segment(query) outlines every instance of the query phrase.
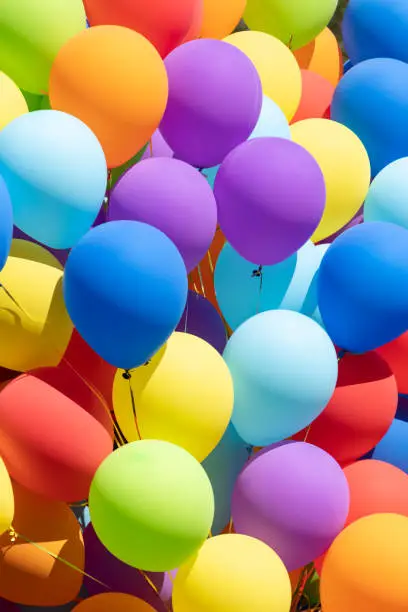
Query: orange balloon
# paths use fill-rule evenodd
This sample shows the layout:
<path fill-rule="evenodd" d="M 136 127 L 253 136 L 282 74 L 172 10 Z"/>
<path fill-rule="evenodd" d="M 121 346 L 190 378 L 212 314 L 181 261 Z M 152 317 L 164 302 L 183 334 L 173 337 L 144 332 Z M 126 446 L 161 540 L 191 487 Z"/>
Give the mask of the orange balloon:
<path fill-rule="evenodd" d="M 304 568 L 300 568 L 289 573 L 289 577 L 291 582 L 292 594 L 295 592 L 299 584 L 299 581 L 301 577 Z"/>
<path fill-rule="evenodd" d="M 72 601 L 78 594 L 82 584 L 84 565 L 84 546 L 80 527 L 73 513 L 67 505 L 63 503 L 47 500 L 32 493 L 13 482 L 15 509 L 13 527 L 20 536 L 12 543 L 10 533 L 3 534 L 0 538 L 0 597 L 28 606 L 60 606 Z M 52 555 L 59 556 L 79 570 L 72 569 L 67 564 L 55 559 Z"/>
<path fill-rule="evenodd" d="M 97 595 L 84 600 L 72 610 L 76 612 L 155 612 L 154 608 L 142 600 L 133 596 L 127 594 L 110 592 Z"/>
<path fill-rule="evenodd" d="M 352 523 L 337 537 L 328 552 L 323 567 L 320 588 L 323 612 L 406 612 L 408 608 L 408 518 L 395 514 L 374 514 Z"/>
<path fill-rule="evenodd" d="M 217 260 L 226 240 L 221 230 L 218 228 L 215 235 L 209 250 L 198 266 L 189 274 L 189 288 L 194 291 L 201 294 L 205 297 L 217 308 L 218 312 L 222 315 L 216 299 L 214 285 L 214 271 Z"/>
<path fill-rule="evenodd" d="M 164 64 L 159 54 L 150 42 L 138 33 L 120 26 L 101 26 L 90 28 L 71 38 L 60 50 L 51 69 L 49 93 L 51 108 L 73 114 L 90 127 L 100 141 L 110 168 L 120 166 L 133 157 L 148 141 L 158 126 L 166 108 L 168 92 L 168 81 Z"/>
<path fill-rule="evenodd" d="M 408 394 L 408 369 L 407 365 L 408 361 L 408 332 L 405 332 L 404 334 L 387 344 L 375 350 L 388 364 L 393 372 L 396 379 L 399 393 L 404 394 Z"/>
<path fill-rule="evenodd" d="M 299 107 L 291 122 L 292 123 L 312 118 L 323 118 L 330 107 L 336 87 L 320 75 L 309 70 L 301 70 L 302 80 L 302 95 Z"/>
<path fill-rule="evenodd" d="M 329 28 L 325 28 L 316 38 L 307 45 L 295 51 L 294 54 L 299 64 L 300 68 L 309 70 L 322 76 L 334 86 L 337 85 L 343 73 L 343 63 L 342 54 L 336 38 Z"/>
<path fill-rule="evenodd" d="M 234 31 L 244 12 L 246 5 L 246 0 L 204 0 L 203 15 L 200 34 L 201 38 L 211 38 L 222 39 Z"/>

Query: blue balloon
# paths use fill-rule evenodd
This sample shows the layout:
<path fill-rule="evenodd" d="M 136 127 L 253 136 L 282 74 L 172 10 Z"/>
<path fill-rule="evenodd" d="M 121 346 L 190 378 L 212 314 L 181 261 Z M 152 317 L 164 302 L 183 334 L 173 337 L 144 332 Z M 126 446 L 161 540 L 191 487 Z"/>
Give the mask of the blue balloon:
<path fill-rule="evenodd" d="M 187 272 L 180 253 L 167 236 L 152 226 L 133 221 L 114 221 L 94 228 L 86 234 L 70 253 L 65 267 L 63 288 L 67 310 L 77 330 L 89 345 L 108 362 L 117 368 L 128 369 L 142 365 L 165 343 L 178 324 L 186 304 L 187 296 Z"/>
<path fill-rule="evenodd" d="M 369 155 L 373 177 L 390 163 L 400 158 L 408 156 L 408 64 L 392 59 L 372 59 L 354 66 L 341 80 L 336 88 L 331 107 L 331 118 L 343 124 L 352 130 L 362 141 Z"/>
<path fill-rule="evenodd" d="M 52 248 L 63 249 L 72 247 L 91 227 L 97 216 L 104 198 L 106 189 L 107 167 L 102 147 L 93 132 L 77 118 L 59 111 L 41 110 L 22 115 L 7 125 L 0 133 L 0 171 L 7 185 L 13 208 L 15 225 L 32 238 Z"/>
<path fill-rule="evenodd" d="M 394 224 L 381 222 L 371 222 L 355 226 L 337 238 L 329 248 L 321 264 L 318 277 L 318 302 L 321 315 L 326 329 L 335 344 L 354 353 L 361 353 L 372 350 L 395 339 L 408 329 L 408 231 Z"/>
<path fill-rule="evenodd" d="M 0 272 L 5 264 L 9 254 L 13 233 L 13 218 L 11 201 L 9 195 L 6 185 L 2 177 L 0 175 Z"/>
<path fill-rule="evenodd" d="M 380 460 L 391 464 L 407 473 L 408 473 L 408 423 L 399 419 L 394 419 L 389 430 L 373 451 L 372 455 L 372 459 Z"/>
<path fill-rule="evenodd" d="M 408 229 L 408 208 L 407 204 L 408 182 L 408 156 L 394 162 L 382 170 L 375 178 L 370 187 L 364 206 L 364 217 L 365 221 L 382 221 L 394 223 Z"/>
<path fill-rule="evenodd" d="M 335 389 L 338 371 L 338 364 L 336 351 L 327 333 L 313 320 L 297 312 L 282 310 L 271 310 L 257 315 L 246 321 L 231 337 L 224 352 L 224 358 L 232 375 L 234 387 L 234 407 L 231 421 L 242 439 L 255 446 L 265 446 L 288 438 L 310 424 L 325 408 Z"/>
<path fill-rule="evenodd" d="M 307 315 L 312 316 L 317 307 L 317 272 L 323 256 L 329 245 L 316 246 L 309 241 L 296 253 L 279 264 L 258 268 L 240 256 L 229 243 L 224 246 L 217 260 L 214 276 L 214 283 L 218 304 L 230 328 L 234 330 L 248 319 L 260 312 L 275 309 L 293 310 Z"/>
<path fill-rule="evenodd" d="M 376 58 L 394 58 L 408 63 L 408 3 L 404 0 L 350 0 L 343 17 L 342 28 L 345 49 L 353 64 L 366 60 Z"/>

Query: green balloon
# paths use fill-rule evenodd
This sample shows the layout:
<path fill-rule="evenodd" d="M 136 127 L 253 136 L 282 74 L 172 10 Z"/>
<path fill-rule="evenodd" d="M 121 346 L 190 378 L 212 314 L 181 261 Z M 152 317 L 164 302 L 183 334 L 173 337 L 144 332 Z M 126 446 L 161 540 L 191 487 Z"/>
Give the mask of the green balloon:
<path fill-rule="evenodd" d="M 246 10 L 244 14 L 244 19 L 250 29 L 261 31 L 273 35 L 294 50 L 298 49 L 310 42 L 328 25 L 337 8 L 338 0 L 247 0 Z"/>
<path fill-rule="evenodd" d="M 30 93 L 23 90 L 21 90 L 22 93 L 26 101 L 29 111 L 32 112 L 38 110 L 42 109 L 41 108 L 42 101 L 44 96 Z"/>
<path fill-rule="evenodd" d="M 82 0 L 0 0 L 0 67 L 18 86 L 28 92 L 38 94 L 47 94 L 49 77 L 52 64 L 60 48 L 72 37 L 86 28 L 86 18 Z"/>
<path fill-rule="evenodd" d="M 177 568 L 199 549 L 207 537 L 212 524 L 214 513 L 214 498 L 212 488 L 206 473 L 199 462 L 184 449 L 168 442 L 153 440 L 141 440 L 121 447 L 106 458 L 97 471 L 90 488 L 89 507 L 92 524 L 99 539 L 114 556 L 131 566 L 148 571 L 165 571 Z"/>

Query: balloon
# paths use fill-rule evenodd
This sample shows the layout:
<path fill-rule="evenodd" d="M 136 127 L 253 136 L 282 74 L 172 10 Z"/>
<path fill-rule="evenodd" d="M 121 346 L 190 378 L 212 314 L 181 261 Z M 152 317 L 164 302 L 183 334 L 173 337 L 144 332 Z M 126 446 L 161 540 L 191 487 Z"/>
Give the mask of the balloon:
<path fill-rule="evenodd" d="M 328 247 L 327 245 L 316 246 L 308 241 L 299 251 L 283 261 L 273 266 L 263 266 L 259 274 L 255 266 L 243 258 L 227 243 L 223 248 L 217 261 L 214 276 L 214 282 L 218 303 L 227 322 L 231 329 L 235 329 L 251 317 L 260 312 L 277 309 L 293 310 L 311 316 L 317 308 L 317 272 L 322 258 Z"/>
<path fill-rule="evenodd" d="M 257 122 L 260 113 L 262 101 L 262 90 L 258 74 L 252 62 L 240 51 L 222 41 L 209 39 L 200 39 L 183 45 L 172 52 L 165 60 L 169 81 L 169 100 L 160 128 L 162 135 L 177 157 L 199 168 L 215 166 L 220 163 L 231 150 L 249 137 Z"/>
<path fill-rule="evenodd" d="M 142 156 L 142 160 L 150 158 L 161 157 L 166 157 L 173 158 L 175 154 L 166 142 L 158 129 L 153 133 L 153 134 Z"/>
<path fill-rule="evenodd" d="M 408 394 L 408 371 L 406 366 L 408 357 L 408 332 L 406 332 L 389 343 L 379 347 L 376 351 L 389 365 L 396 379 L 399 393 Z M 390 197 L 392 197 L 392 193 L 390 193 Z"/>
<path fill-rule="evenodd" d="M 177 568 L 199 549 L 207 537 L 214 515 L 214 500 L 211 485 L 203 468 L 187 451 L 171 443 L 154 440 L 144 440 L 125 445 L 110 455 L 99 468 L 92 483 L 89 500 L 91 518 L 97 536 L 110 552 L 129 565 L 151 571 L 164 571 Z"/>
<path fill-rule="evenodd" d="M 408 473 L 408 456 L 407 452 L 408 436 L 408 422 L 395 418 L 390 427 L 385 435 L 377 445 L 372 455 L 372 458 L 378 460 L 386 462 Z"/>
<path fill-rule="evenodd" d="M 367 153 L 358 137 L 343 125 L 327 119 L 309 119 L 293 125 L 291 129 L 293 140 L 307 150 L 317 161 L 323 173 L 326 186 L 326 204 L 321 222 L 312 237 L 313 241 L 318 242 L 330 235 L 348 223 L 361 207 L 370 185 L 370 164 Z"/>
<path fill-rule="evenodd" d="M 17 606 L 11 602 L 6 600 L 2 598 L 0 598 L 0 612 L 21 612 L 21 608 L 17 608 Z"/>
<path fill-rule="evenodd" d="M 326 452 L 310 444 L 302 442 L 284 442 L 264 450 L 246 465 L 237 480 L 234 491 L 232 503 L 232 515 L 236 531 L 260 539 L 276 551 L 285 564 L 289 572 L 305 565 L 327 550 L 335 538 L 343 529 L 349 509 L 349 488 L 343 472 L 335 460 Z"/>
<path fill-rule="evenodd" d="M 132 167 L 140 161 L 143 157 L 148 145 L 146 144 L 129 160 L 125 163 L 118 167 L 114 168 L 110 170 L 109 179 L 109 197 L 113 188 L 126 171 Z M 101 208 L 100 215 L 102 211 L 104 214 L 102 218 L 101 222 L 107 222 L 107 214 L 109 206 L 107 205 Z M 100 223 L 95 222 L 95 226 Z"/>
<path fill-rule="evenodd" d="M 297 49 L 313 40 L 327 25 L 336 11 L 338 0 L 300 0 L 289 2 L 282 0 L 248 0 L 244 15 L 245 23 L 252 29 L 259 29 L 275 36 L 292 49 Z"/>
<path fill-rule="evenodd" d="M 408 517 L 393 514 L 376 514 L 361 519 L 352 524 L 340 534 L 328 552 L 323 568 L 321 580 L 321 597 L 323 609 L 327 612 L 342 612 L 346 610 L 357 610 L 361 612 L 381 612 L 386 609 L 392 612 L 402 612 L 406 607 L 408 592 L 406 577 L 408 569 L 408 560 L 406 554 L 408 543 Z"/>
<path fill-rule="evenodd" d="M 240 255 L 254 264 L 270 265 L 278 263 L 290 256 L 306 243 L 318 225 L 323 213 L 325 202 L 325 186 L 322 173 L 317 163 L 307 151 L 292 141 L 279 138 L 257 138 L 241 145 L 235 149 L 225 158 L 217 175 L 214 191 L 218 206 L 218 222 L 226 238 Z"/>
<path fill-rule="evenodd" d="M 215 308 L 209 300 L 193 291 L 189 291 L 185 310 L 177 327 L 176 331 L 192 334 L 206 341 L 217 350 L 221 355 L 225 348 L 227 340 L 226 330 L 222 319 Z"/>
<path fill-rule="evenodd" d="M 358 225 L 348 230 L 334 241 L 323 258 L 318 277 L 318 303 L 325 327 L 336 345 L 351 352 L 360 353 L 372 350 L 396 338 L 408 329 L 408 231 L 394 224 L 381 222 L 372 222 Z"/>
<path fill-rule="evenodd" d="M 374 448 L 387 432 L 395 416 L 398 402 L 398 393 L 395 378 L 386 362 L 372 352 L 361 355 L 346 354 L 339 360 L 339 375 L 333 396 L 324 410 L 311 425 L 308 430 L 304 430 L 294 437 L 298 440 L 304 440 L 306 435 L 308 442 L 322 448 L 333 456 L 340 464 L 345 465 L 358 459 Z"/>
<path fill-rule="evenodd" d="M 290 579 L 284 565 L 275 552 L 254 538 L 235 534 L 225 534 L 207 540 L 194 558 L 193 558 L 180 569 L 176 577 L 173 592 L 173 604 L 174 612 L 230 612 L 246 612 L 250 610 L 273 610 L 277 612 L 289 612 L 291 597 Z"/>
<path fill-rule="evenodd" d="M 359 137 L 366 149 L 370 159 L 373 176 L 377 175 L 385 166 L 400 158 L 408 156 L 408 65 L 396 60 L 384 58 L 378 58 L 361 63 L 349 70 L 337 87 L 331 107 L 331 117 L 349 128 Z"/>
<path fill-rule="evenodd" d="M 0 455 L 0 488 L 1 492 L 0 501 L 0 537 L 2 533 L 9 529 L 12 523 L 14 515 L 14 498 L 12 486 L 8 472 L 4 463 Z"/>
<path fill-rule="evenodd" d="M 300 67 L 301 68 L 318 74 L 324 78 L 334 86 L 338 84 L 343 72 L 343 62 L 342 53 L 335 35 L 329 28 L 325 28 L 316 38 L 305 46 L 298 49 L 294 53 Z"/>
<path fill-rule="evenodd" d="M 166 341 L 178 324 L 186 304 L 187 292 L 187 279 L 185 267 L 180 254 L 171 241 L 160 231 L 146 224 L 133 221 L 118 221 L 105 224 L 91 230 L 72 250 L 67 262 L 64 277 L 64 296 L 68 312 L 78 331 L 92 348 L 109 363 L 117 367 L 128 369 L 144 364 Z"/>
<path fill-rule="evenodd" d="M 215 266 L 220 252 L 225 242 L 225 237 L 218 226 L 216 233 L 212 243 L 206 255 L 200 263 L 198 267 L 189 274 L 189 288 L 197 293 L 201 293 L 210 301 L 220 314 L 221 313 L 216 300 L 213 279 Z"/>
<path fill-rule="evenodd" d="M 122 27 L 109 25 L 88 29 L 72 38 L 62 48 L 55 59 L 50 76 L 50 99 L 52 108 L 64 111 L 78 117 L 91 128 L 101 142 L 109 167 L 117 167 L 129 160 L 150 138 L 160 122 L 166 106 L 168 91 L 168 85 L 165 67 L 157 51 L 141 34 Z"/>
<path fill-rule="evenodd" d="M 0 171 L 7 185 L 13 207 L 15 224 L 28 235 L 49 246 L 60 249 L 72 247 L 92 225 L 97 216 L 104 197 L 106 186 L 106 164 L 101 146 L 92 132 L 80 121 L 68 114 L 54 111 L 37 111 L 20 116 L 0 132 Z M 72 188 L 72 179 L 75 175 L 75 189 Z"/>
<path fill-rule="evenodd" d="M 408 7 L 404 1 L 390 2 L 386 0 L 350 0 L 344 14 L 342 27 L 345 49 L 353 64 L 374 58 L 392 58 L 408 62 L 408 55 L 405 42 L 408 29 Z"/>
<path fill-rule="evenodd" d="M 42 109 L 44 98 L 48 97 L 40 94 L 35 94 L 21 90 L 20 90 L 25 100 L 25 102 L 29 112 L 40 110 Z"/>
<path fill-rule="evenodd" d="M 0 89 L 1 93 L 0 102 L 0 130 L 1 130 L 14 119 L 23 114 L 28 112 L 27 104 L 22 93 L 10 78 L 5 73 L 0 71 Z"/>
<path fill-rule="evenodd" d="M 0 536 L 0 596 L 19 604 L 37 606 L 58 606 L 70 602 L 78 595 L 82 582 L 82 574 L 84 566 L 84 546 L 80 527 L 74 515 L 66 504 L 50 500 L 36 495 L 13 482 L 15 505 L 15 512 L 13 527 L 17 533 L 16 541 L 12 543 L 10 534 L 6 533 Z M 65 563 L 60 561 L 58 557 L 64 559 Z M 76 567 L 76 571 L 70 565 Z"/>
<path fill-rule="evenodd" d="M 263 92 L 281 108 L 288 120 L 291 120 L 297 109 L 301 98 L 302 81 L 299 67 L 291 51 L 277 39 L 263 32 L 249 31 L 242 31 L 230 35 L 224 40 L 244 52 L 254 64 L 260 76 Z"/>
<path fill-rule="evenodd" d="M 13 232 L 13 214 L 11 202 L 6 185 L 0 174 L 0 272 L 6 263 L 10 251 Z"/>
<path fill-rule="evenodd" d="M 235 401 L 232 422 L 241 438 L 252 445 L 262 446 L 283 440 L 297 432 L 310 423 L 323 411 L 335 389 L 338 369 L 336 352 L 326 332 L 311 319 L 298 313 L 284 310 L 271 310 L 257 315 L 246 321 L 231 337 L 224 352 L 224 358 L 231 372 L 234 384 Z"/>
<path fill-rule="evenodd" d="M 61 359 L 69 342 L 72 331 L 72 326 L 65 308 L 62 292 L 62 268 L 58 261 L 42 247 L 32 243 L 20 240 L 13 240 L 10 255 L 4 268 L 0 274 L 0 283 L 8 290 L 0 289 L 0 365 L 11 370 L 24 371 L 40 367 L 57 365 Z"/>
<path fill-rule="evenodd" d="M 200 38 L 213 38 L 222 39 L 233 31 L 239 22 L 245 9 L 246 4 L 246 0 L 225 0 L 221 3 L 216 0 L 203 0 L 203 14 L 201 22 Z"/>
<path fill-rule="evenodd" d="M 166 0 L 151 0 L 147 3 L 143 0 L 118 0 L 114 3 L 109 0 L 84 0 L 85 7 L 91 26 L 114 24 L 130 28 L 146 37 L 157 49 L 163 57 L 184 41 L 190 31 L 193 24 L 197 19 L 197 14 L 201 19 L 202 4 L 200 0 L 174 0 L 170 3 Z"/>
<path fill-rule="evenodd" d="M 109 219 L 114 221 L 124 219 L 143 222 L 153 226 L 165 233 L 177 247 L 183 258 L 187 271 L 194 269 L 205 255 L 215 234 L 217 223 L 217 206 L 213 192 L 205 179 L 197 170 L 180 160 L 163 157 L 142 161 L 128 170 L 112 192 L 109 205 Z"/>
<path fill-rule="evenodd" d="M 93 415 L 88 413 L 71 399 L 33 373 L 21 376 L 8 384 L 0 393 L 0 453 L 3 457 L 12 478 L 31 491 L 59 501 L 78 501 L 87 498 L 91 481 L 98 466 L 112 450 L 112 435 Z"/>
<path fill-rule="evenodd" d="M 111 612 L 112 608 L 116 612 L 154 612 L 154 609 L 148 604 L 140 599 L 127 594 L 121 593 L 110 592 L 97 595 L 84 600 L 72 609 L 75 612 Z"/>
<path fill-rule="evenodd" d="M 347 60 L 344 64 L 343 69 L 345 75 L 353 66 L 351 60 Z"/>
<path fill-rule="evenodd" d="M 292 121 L 294 123 L 304 120 L 314 118 L 322 119 L 330 106 L 334 94 L 335 88 L 331 83 L 318 74 L 308 70 L 301 70 L 302 78 L 302 97 L 298 108 Z"/>
<path fill-rule="evenodd" d="M 408 184 L 408 156 L 394 162 L 383 169 L 375 178 L 370 187 L 364 206 L 364 221 L 384 221 L 394 223 L 408 229 L 408 215 L 406 208 L 405 196 Z"/>

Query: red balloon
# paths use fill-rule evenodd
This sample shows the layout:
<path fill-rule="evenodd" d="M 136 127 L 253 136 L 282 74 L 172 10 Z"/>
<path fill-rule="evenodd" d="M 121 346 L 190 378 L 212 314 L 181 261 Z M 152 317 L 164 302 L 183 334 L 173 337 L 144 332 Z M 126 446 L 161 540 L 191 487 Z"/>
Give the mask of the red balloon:
<path fill-rule="evenodd" d="M 143 35 L 156 47 L 163 58 L 174 49 L 186 40 L 190 40 L 198 35 L 201 23 L 201 17 L 203 9 L 203 0 L 84 0 L 85 9 L 91 26 L 102 25 L 117 25 L 127 27 L 136 31 Z"/>
<path fill-rule="evenodd" d="M 19 484 L 36 493 L 59 501 L 74 502 L 88 498 L 90 485 L 96 470 L 102 461 L 113 451 L 112 437 L 101 423 L 72 400 L 33 374 L 25 374 L 10 382 L 0 393 L 0 453 L 10 474 Z"/>
<path fill-rule="evenodd" d="M 389 365 L 396 379 L 399 393 L 404 394 L 408 394 L 408 331 L 401 335 L 401 336 L 389 343 L 375 350 Z"/>
<path fill-rule="evenodd" d="M 362 355 L 345 354 L 339 363 L 339 374 L 336 389 L 328 405 L 319 417 L 306 429 L 293 437 L 297 440 L 304 440 L 307 434 L 307 442 L 316 445 L 328 452 L 342 465 L 346 465 L 361 457 L 377 445 L 391 425 L 396 413 L 398 401 L 398 392 L 395 378 L 387 363 L 373 351 Z"/>
<path fill-rule="evenodd" d="M 292 124 L 302 120 L 314 118 L 325 118 L 331 104 L 334 95 L 335 87 L 321 75 L 308 70 L 301 70 L 302 78 L 302 95 L 299 107 L 291 122 Z"/>

